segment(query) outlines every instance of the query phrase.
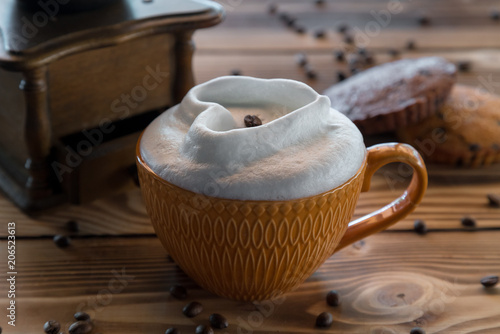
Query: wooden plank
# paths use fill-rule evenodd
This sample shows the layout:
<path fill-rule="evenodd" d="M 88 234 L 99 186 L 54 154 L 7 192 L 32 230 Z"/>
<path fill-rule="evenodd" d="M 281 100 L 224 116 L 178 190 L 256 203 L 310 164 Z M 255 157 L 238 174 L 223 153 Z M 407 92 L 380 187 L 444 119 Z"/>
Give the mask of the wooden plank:
<path fill-rule="evenodd" d="M 295 291 L 274 302 L 259 304 L 238 302 L 222 299 L 198 288 L 166 255 L 157 238 L 95 238 L 74 240 L 73 245 L 66 249 L 59 249 L 48 240 L 18 240 L 16 290 L 17 323 L 14 331 L 2 322 L 5 333 L 39 334 L 44 322 L 50 319 L 58 320 L 66 330 L 74 313 L 81 309 L 87 310 L 95 321 L 95 333 L 162 333 L 169 327 L 175 325 L 184 333 L 194 332 L 195 325 L 205 322 L 211 312 L 221 313 L 229 319 L 230 327 L 222 333 L 303 333 L 316 332 L 314 326 L 315 316 L 324 311 L 332 312 L 335 324 L 328 330 L 316 331 L 332 333 L 408 333 L 413 326 L 420 325 L 429 333 L 497 333 L 500 329 L 500 294 L 498 289 L 484 290 L 478 280 L 485 275 L 500 273 L 498 238 L 500 231 L 471 233 L 457 232 L 436 233 L 420 236 L 408 232 L 380 233 L 342 251 L 332 257 L 311 277 Z M 194 319 L 183 317 L 181 308 L 192 299 L 204 304 L 204 311 Z M 189 298 L 184 301 L 174 300 L 167 290 L 173 284 L 184 284 L 189 290 Z M 334 308 L 325 305 L 325 294 L 332 289 L 338 290 L 342 300 L 342 307 Z M 0 283 L 0 291 L 7 291 L 7 283 L 4 279 Z M 1 294 L 0 303 L 6 305 L 6 294 Z M 6 241 L 1 241 L 1 248 L 5 247 Z"/>

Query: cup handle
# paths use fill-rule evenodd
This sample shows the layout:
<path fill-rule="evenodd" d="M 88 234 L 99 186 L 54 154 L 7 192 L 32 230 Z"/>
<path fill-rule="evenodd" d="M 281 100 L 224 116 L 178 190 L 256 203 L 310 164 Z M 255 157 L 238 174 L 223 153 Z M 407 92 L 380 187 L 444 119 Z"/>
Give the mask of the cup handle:
<path fill-rule="evenodd" d="M 388 205 L 363 217 L 350 222 L 347 230 L 336 249 L 335 252 L 347 246 L 372 234 L 385 229 L 402 219 L 414 210 L 416 206 L 420 203 L 427 188 L 427 171 L 424 163 L 419 153 L 412 147 L 408 145 L 399 143 L 389 143 L 372 146 L 367 150 L 367 165 L 361 191 L 368 191 L 370 187 L 371 179 L 373 175 L 378 169 L 387 164 L 393 162 L 402 162 L 410 165 L 413 169 L 413 174 L 412 179 L 408 187 L 401 196 Z"/>

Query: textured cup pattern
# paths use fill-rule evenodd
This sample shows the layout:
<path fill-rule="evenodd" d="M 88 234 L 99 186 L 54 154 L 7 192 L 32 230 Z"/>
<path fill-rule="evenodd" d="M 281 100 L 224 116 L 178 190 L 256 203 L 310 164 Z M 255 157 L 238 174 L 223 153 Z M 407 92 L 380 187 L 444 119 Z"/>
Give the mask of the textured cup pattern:
<path fill-rule="evenodd" d="M 346 183 L 330 191 L 314 196 L 295 200 L 279 201 L 248 201 L 221 199 L 194 193 L 171 184 L 156 175 L 138 159 L 138 168 L 143 198 L 155 231 L 166 250 L 187 275 L 203 288 L 223 297 L 240 300 L 261 300 L 268 299 L 289 291 L 307 279 L 334 251 L 345 232 L 352 217 L 361 190 L 366 164 Z"/>

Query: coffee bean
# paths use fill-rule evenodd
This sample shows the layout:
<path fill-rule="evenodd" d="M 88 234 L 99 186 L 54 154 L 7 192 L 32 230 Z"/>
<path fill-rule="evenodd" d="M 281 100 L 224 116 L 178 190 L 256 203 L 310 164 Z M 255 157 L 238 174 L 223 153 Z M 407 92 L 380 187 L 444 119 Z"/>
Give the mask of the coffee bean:
<path fill-rule="evenodd" d="M 209 320 L 212 327 L 216 329 L 223 329 L 228 327 L 228 322 L 226 318 L 220 314 L 215 313 L 211 315 L 210 314 Z"/>
<path fill-rule="evenodd" d="M 422 220 L 415 220 L 414 223 L 414 231 L 419 234 L 422 235 L 426 234 L 428 232 L 427 227 L 424 221 Z"/>
<path fill-rule="evenodd" d="M 172 327 L 168 329 L 165 332 L 165 334 L 181 334 L 180 330 L 176 329 L 178 328 Z"/>
<path fill-rule="evenodd" d="M 326 297 L 326 301 L 329 306 L 331 306 L 335 307 L 340 305 L 340 298 L 339 294 L 336 290 L 332 290 L 330 291 L 329 291 Z"/>
<path fill-rule="evenodd" d="M 487 194 L 487 197 L 489 201 L 489 206 L 493 207 L 500 208 L 500 195 L 494 194 Z"/>
<path fill-rule="evenodd" d="M 240 76 L 242 74 L 241 71 L 242 70 L 236 69 L 232 69 L 230 72 L 231 75 L 236 76 Z"/>
<path fill-rule="evenodd" d="M 496 21 L 500 20 L 500 12 L 497 10 L 492 10 L 490 13 L 490 18 L 495 21 Z"/>
<path fill-rule="evenodd" d="M 173 285 L 175 286 L 171 286 L 169 291 L 172 296 L 177 299 L 183 299 L 187 298 L 187 290 L 183 286 L 177 285 Z"/>
<path fill-rule="evenodd" d="M 320 28 L 314 31 L 314 37 L 319 39 L 324 38 L 325 38 L 326 34 L 326 31 L 323 29 Z"/>
<path fill-rule="evenodd" d="M 354 37 L 350 35 L 345 35 L 344 39 L 343 39 L 346 44 L 354 44 Z"/>
<path fill-rule="evenodd" d="M 196 329 L 195 333 L 198 334 L 214 334 L 212 327 L 203 325 L 200 325 L 196 327 Z"/>
<path fill-rule="evenodd" d="M 304 67 L 308 62 L 306 55 L 303 53 L 299 53 L 295 56 L 297 64 L 302 67 Z"/>
<path fill-rule="evenodd" d="M 246 115 L 244 118 L 244 123 L 246 127 L 253 127 L 262 125 L 262 121 L 261 120 L 258 116 L 254 115 Z"/>
<path fill-rule="evenodd" d="M 347 32 L 349 30 L 349 26 L 346 24 L 339 24 L 341 25 L 337 26 L 337 30 L 338 32 L 343 34 Z"/>
<path fill-rule="evenodd" d="M 415 327 L 410 330 L 410 334 L 424 334 L 426 333 L 425 330 L 424 330 L 420 327 Z"/>
<path fill-rule="evenodd" d="M 472 152 L 476 152 L 480 150 L 481 148 L 479 144 L 470 144 L 469 146 L 469 150 Z"/>
<path fill-rule="evenodd" d="M 295 32 L 299 33 L 297 34 L 302 34 L 306 32 L 306 30 L 304 26 L 295 24 L 294 27 Z"/>
<path fill-rule="evenodd" d="M 68 329 L 69 334 L 86 334 L 91 332 L 93 328 L 92 324 L 90 322 L 84 321 L 76 321 L 78 322 L 74 322 L 69 328 L 69 331 Z"/>
<path fill-rule="evenodd" d="M 427 16 L 422 14 L 417 18 L 417 22 L 422 26 L 425 26 L 430 24 L 431 22 L 430 18 Z"/>
<path fill-rule="evenodd" d="M 480 281 L 483 286 L 487 288 L 489 288 L 493 287 L 498 283 L 499 279 L 499 277 L 495 275 L 490 275 L 492 276 L 487 276 L 482 278 Z"/>
<path fill-rule="evenodd" d="M 470 217 L 463 217 L 461 220 L 461 224 L 466 227 L 476 227 L 476 220 Z"/>
<path fill-rule="evenodd" d="M 317 78 L 317 74 L 315 70 L 308 64 L 306 64 L 304 68 L 305 68 L 306 74 L 306 76 L 310 79 L 315 79 Z"/>
<path fill-rule="evenodd" d="M 74 318 L 79 321 L 90 321 L 90 315 L 85 312 L 78 312 L 74 314 Z"/>
<path fill-rule="evenodd" d="M 321 6 L 325 4 L 325 0 L 315 0 L 315 4 L 318 6 Z"/>
<path fill-rule="evenodd" d="M 317 318 L 316 319 L 316 327 L 325 328 L 327 328 L 331 326 L 333 322 L 333 315 L 327 312 L 322 312 L 324 313 L 319 314 Z"/>
<path fill-rule="evenodd" d="M 275 4 L 269 4 L 268 8 L 268 12 L 271 14 L 275 14 L 277 11 L 277 5 Z"/>
<path fill-rule="evenodd" d="M 358 73 L 361 72 L 361 69 L 354 67 L 352 68 L 350 68 L 350 72 L 353 76 L 354 75 Z"/>
<path fill-rule="evenodd" d="M 71 244 L 71 240 L 68 236 L 62 235 L 57 235 L 53 237 L 53 240 L 56 245 L 57 246 L 61 248 L 65 248 L 69 246 Z"/>
<path fill-rule="evenodd" d="M 399 56 L 400 55 L 400 51 L 396 49 L 392 49 L 394 48 L 390 49 L 389 48 L 388 52 L 390 56 L 395 57 Z"/>
<path fill-rule="evenodd" d="M 364 56 L 364 60 L 367 65 L 371 65 L 374 64 L 375 60 L 373 56 L 374 55 L 368 54 Z"/>
<path fill-rule="evenodd" d="M 471 67 L 471 62 L 466 60 L 461 60 L 463 61 L 458 61 L 456 65 L 458 70 L 461 72 L 466 72 L 470 71 Z"/>
<path fill-rule="evenodd" d="M 284 21 L 287 26 L 289 27 L 293 27 L 297 21 L 297 18 L 293 17 L 289 17 Z"/>
<path fill-rule="evenodd" d="M 416 45 L 415 41 L 410 39 L 410 40 L 407 41 L 406 45 L 406 49 L 410 50 L 414 50 L 416 49 Z"/>
<path fill-rule="evenodd" d="M 341 50 L 336 50 L 334 53 L 335 59 L 340 62 L 345 60 L 345 53 Z"/>
<path fill-rule="evenodd" d="M 338 82 L 340 82 L 346 79 L 346 77 L 345 73 L 341 71 L 337 71 L 337 78 Z"/>
<path fill-rule="evenodd" d="M 182 311 L 185 316 L 189 318 L 192 318 L 196 316 L 202 312 L 203 311 L 203 307 L 201 303 L 194 301 L 189 303 L 183 308 L 183 310 Z"/>
<path fill-rule="evenodd" d="M 60 326 L 59 322 L 58 322 L 54 320 L 50 320 L 45 323 L 43 328 L 45 333 L 50 334 L 58 334 L 61 326 Z"/>
<path fill-rule="evenodd" d="M 73 232 L 79 232 L 79 226 L 77 222 L 73 220 L 69 220 L 71 221 L 66 222 L 65 226 L 68 231 Z"/>

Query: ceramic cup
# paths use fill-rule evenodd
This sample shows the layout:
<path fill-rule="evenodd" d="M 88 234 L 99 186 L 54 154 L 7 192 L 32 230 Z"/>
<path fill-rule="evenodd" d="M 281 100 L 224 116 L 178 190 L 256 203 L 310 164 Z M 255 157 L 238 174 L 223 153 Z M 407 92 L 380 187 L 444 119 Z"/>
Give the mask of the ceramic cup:
<path fill-rule="evenodd" d="M 277 201 L 253 201 L 222 199 L 199 194 L 177 187 L 158 176 L 145 162 L 140 154 L 140 138 L 136 153 L 140 184 L 147 211 L 158 237 L 167 251 L 186 274 L 202 287 L 220 296 L 238 300 L 262 300 L 272 298 L 291 290 L 305 280 L 335 252 L 354 242 L 388 227 L 408 215 L 421 200 L 427 186 L 427 171 L 419 153 L 409 145 L 392 143 L 373 146 L 367 149 L 364 162 L 354 176 L 342 185 L 318 195 L 293 200 Z M 414 171 L 411 182 L 401 197 L 386 206 L 366 216 L 351 222 L 360 192 L 369 190 L 370 180 L 374 172 L 382 166 L 392 162 L 402 162 L 411 166 Z"/>

